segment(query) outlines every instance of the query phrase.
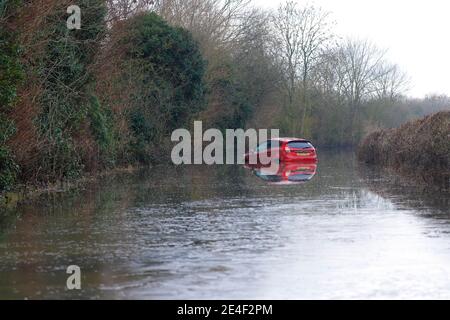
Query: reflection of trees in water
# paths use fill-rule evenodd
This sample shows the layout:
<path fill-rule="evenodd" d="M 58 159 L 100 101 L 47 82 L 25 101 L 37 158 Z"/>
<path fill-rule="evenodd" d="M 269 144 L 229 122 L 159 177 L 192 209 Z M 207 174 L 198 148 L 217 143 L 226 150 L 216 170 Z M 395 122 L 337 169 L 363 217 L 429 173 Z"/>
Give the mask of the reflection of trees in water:
<path fill-rule="evenodd" d="M 79 189 L 75 189 L 68 192 L 42 194 L 38 199 L 29 202 L 18 206 L 14 211 L 24 214 L 49 215 L 75 215 L 81 219 L 88 219 L 90 212 L 109 214 L 142 204 L 151 203 L 179 203 L 187 201 L 224 197 L 244 196 L 259 193 L 254 187 L 257 183 L 249 172 L 241 166 L 159 166 L 132 173 L 121 173 L 104 177 L 94 182 L 90 182 Z M 304 192 L 308 195 L 319 195 L 323 193 L 323 188 L 335 185 L 346 187 L 354 186 L 358 178 L 353 169 L 353 157 L 348 153 L 326 153 L 318 164 L 318 174 L 322 179 L 317 183 L 312 183 L 304 186 L 280 188 L 272 190 L 283 190 L 288 195 L 299 191 Z M 262 191 L 270 195 L 271 191 L 269 187 Z"/>
<path fill-rule="evenodd" d="M 119 232 L 124 221 L 120 211 L 128 207 L 130 196 L 125 185 L 117 182 L 113 184 L 106 183 L 102 184 L 100 180 L 79 189 L 75 189 L 67 192 L 42 194 L 35 200 L 20 204 L 16 209 L 7 216 L 9 224 L 0 230 L 0 239 L 3 243 L 12 244 L 0 248 L 0 257 L 2 255 L 0 287 L 11 289 L 10 284 L 14 283 L 14 292 L 3 292 L 7 297 L 17 299 L 50 297 L 53 293 L 45 288 L 59 288 L 63 291 L 67 276 L 65 272 L 69 264 L 78 264 L 83 266 L 83 294 L 87 294 L 91 290 L 87 284 L 100 282 L 109 275 L 102 267 L 109 258 L 105 255 L 99 256 L 97 250 L 108 243 L 115 232 Z M 110 221 L 111 234 L 102 233 L 97 219 L 100 215 Z M 81 297 L 81 292 L 68 292 L 62 291 L 60 297 L 67 297 L 74 298 Z"/>
<path fill-rule="evenodd" d="M 279 231 L 284 219 L 282 214 L 271 214 L 291 208 L 294 214 L 314 214 L 327 212 L 331 215 L 349 212 L 364 212 L 357 209 L 371 207 L 370 201 L 376 197 L 373 193 L 391 201 L 396 205 L 420 208 L 419 212 L 442 218 L 442 214 L 448 213 L 449 197 L 442 193 L 437 193 L 419 185 L 415 187 L 402 177 L 357 164 L 351 152 L 324 152 L 319 149 L 319 161 L 316 175 L 312 181 L 301 185 L 271 186 L 254 176 L 251 171 L 239 166 L 161 166 L 130 173 L 108 176 L 71 192 L 47 194 L 32 202 L 21 205 L 0 222 L 0 255 L 2 259 L 0 266 L 0 287 L 8 288 L 13 283 L 23 284 L 18 293 L 9 295 L 16 298 L 31 297 L 42 287 L 60 288 L 64 278 L 68 261 L 81 264 L 89 283 L 94 286 L 100 283 L 113 286 L 117 282 L 131 282 L 126 276 L 142 272 L 142 278 L 161 278 L 165 261 L 176 255 L 180 257 L 186 254 L 188 246 L 190 254 L 220 250 L 224 247 L 267 241 L 264 247 L 268 248 L 284 241 Z M 113 279 L 111 272 L 124 275 L 124 279 Z M 161 267 L 147 270 L 148 266 L 160 263 Z M 82 291 L 89 294 L 89 286 Z M 99 293 L 92 288 L 92 295 Z M 111 263 L 119 267 L 111 268 Z M 435 210 L 422 210 L 431 207 Z"/>
<path fill-rule="evenodd" d="M 132 173 L 119 174 L 102 178 L 83 187 L 68 192 L 43 194 L 33 201 L 21 204 L 13 210 L 1 216 L 0 233 L 0 255 L 2 259 L 0 266 L 0 287 L 11 289 L 16 286 L 17 292 L 4 292 L 8 297 L 22 299 L 23 297 L 40 298 L 38 292 L 47 287 L 56 288 L 59 297 L 77 297 L 76 293 L 63 292 L 65 280 L 65 268 L 72 263 L 83 266 L 82 270 L 85 283 L 82 294 L 89 295 L 89 284 L 96 285 L 100 283 L 113 286 L 117 279 L 112 279 L 110 273 L 114 266 L 120 265 L 125 270 L 130 262 L 145 258 L 146 265 L 161 258 L 158 249 L 150 249 L 156 243 L 160 243 L 161 247 L 173 240 L 174 233 L 164 231 L 168 228 L 174 228 L 177 234 L 188 241 L 197 233 L 199 245 L 208 245 L 209 242 L 201 238 L 202 232 L 207 230 L 196 230 L 192 222 L 198 220 L 194 217 L 190 217 L 193 211 L 208 211 L 213 206 L 219 206 L 222 199 L 238 194 L 242 196 L 246 192 L 241 180 L 243 168 L 226 166 L 220 167 L 193 166 L 177 167 L 165 167 L 161 166 Z M 227 221 L 227 217 L 199 215 L 199 220 L 204 223 L 200 228 L 212 228 L 216 225 L 233 225 L 237 233 L 240 226 Z M 189 204 L 208 199 L 217 199 L 217 201 L 207 201 L 198 208 Z M 92 288 L 92 297 L 99 288 Z M 52 297 L 51 289 L 45 293 Z M 131 270 L 122 274 L 134 274 Z"/>
<path fill-rule="evenodd" d="M 302 184 L 294 185 L 270 185 L 254 176 L 249 172 L 246 178 L 247 185 L 261 185 L 265 187 L 252 190 L 252 194 L 256 194 L 269 197 L 284 197 L 287 202 L 318 201 L 313 204 L 317 206 L 327 205 L 330 214 L 351 210 L 356 210 L 367 206 L 368 193 L 360 177 L 355 169 L 356 163 L 356 159 L 354 153 L 350 150 L 319 150 L 319 161 L 317 167 L 317 171 L 314 177 L 311 181 Z M 312 206 L 311 211 L 319 209 Z"/>
<path fill-rule="evenodd" d="M 80 189 L 69 192 L 47 194 L 43 195 L 36 201 L 21 205 L 11 214 L 3 214 L 0 224 L 0 231 L 8 229 L 14 224 L 17 216 L 59 216 L 82 225 L 87 229 L 94 223 L 96 214 L 111 215 L 112 223 L 121 224 L 121 213 L 130 208 L 156 204 L 175 206 L 188 202 L 212 199 L 241 198 L 245 202 L 246 197 L 285 197 L 295 201 L 296 198 L 319 199 L 326 197 L 330 199 L 342 199 L 341 206 L 364 207 L 365 187 L 379 195 L 389 198 L 400 196 L 410 200 L 418 205 L 423 201 L 433 207 L 448 209 L 448 197 L 438 195 L 434 190 L 430 192 L 428 186 L 422 185 L 412 186 L 409 180 L 389 172 L 357 164 L 352 152 L 327 152 L 319 150 L 319 161 L 316 175 L 313 180 L 305 184 L 286 186 L 271 186 L 255 177 L 250 171 L 238 166 L 160 166 L 133 173 L 124 173 L 105 177 Z"/>

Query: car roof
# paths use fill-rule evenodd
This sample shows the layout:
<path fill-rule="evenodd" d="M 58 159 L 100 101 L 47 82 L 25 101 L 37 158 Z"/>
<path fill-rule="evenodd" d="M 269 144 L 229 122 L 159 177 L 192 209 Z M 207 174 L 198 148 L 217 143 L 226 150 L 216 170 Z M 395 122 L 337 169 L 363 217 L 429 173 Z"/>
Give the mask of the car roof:
<path fill-rule="evenodd" d="M 291 142 L 296 141 L 307 142 L 311 142 L 308 140 L 300 138 L 285 137 L 281 137 L 279 138 L 273 138 L 269 139 L 272 140 L 284 142 Z"/>

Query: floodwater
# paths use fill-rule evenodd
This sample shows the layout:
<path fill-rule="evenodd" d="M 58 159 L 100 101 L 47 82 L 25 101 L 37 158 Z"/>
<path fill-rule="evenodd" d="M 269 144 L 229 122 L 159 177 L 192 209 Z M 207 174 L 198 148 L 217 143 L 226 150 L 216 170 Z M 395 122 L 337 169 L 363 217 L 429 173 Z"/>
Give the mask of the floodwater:
<path fill-rule="evenodd" d="M 450 195 L 415 186 L 397 176 L 358 164 L 351 153 L 319 153 L 320 161 L 317 167 L 289 168 L 280 175 L 259 171 L 254 172 L 240 166 L 157 167 L 130 174 L 120 174 L 104 178 L 77 191 L 53 193 L 0 214 L 0 299 L 64 299 L 68 298 L 107 299 L 357 299 L 450 298 Z M 69 291 L 66 286 L 67 268 L 72 264 L 81 268 L 81 290 Z"/>

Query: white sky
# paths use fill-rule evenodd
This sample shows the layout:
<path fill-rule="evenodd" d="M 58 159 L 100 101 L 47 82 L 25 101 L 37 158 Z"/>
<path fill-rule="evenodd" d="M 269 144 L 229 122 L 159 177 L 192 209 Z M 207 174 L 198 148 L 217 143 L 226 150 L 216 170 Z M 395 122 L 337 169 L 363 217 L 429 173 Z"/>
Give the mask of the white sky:
<path fill-rule="evenodd" d="M 450 96 L 450 0 L 428 0 L 424 1 L 410 0 L 317 0 L 313 1 L 297 0 L 300 4 L 305 3 L 312 3 L 332 13 L 332 17 L 337 23 L 335 32 L 340 36 L 345 37 L 367 38 L 382 48 L 388 49 L 387 57 L 391 62 L 396 63 L 408 74 L 411 80 L 409 95 L 415 97 L 421 97 L 430 93 L 446 94 Z M 282 0 L 252 0 L 255 6 L 266 8 L 276 8 Z"/>

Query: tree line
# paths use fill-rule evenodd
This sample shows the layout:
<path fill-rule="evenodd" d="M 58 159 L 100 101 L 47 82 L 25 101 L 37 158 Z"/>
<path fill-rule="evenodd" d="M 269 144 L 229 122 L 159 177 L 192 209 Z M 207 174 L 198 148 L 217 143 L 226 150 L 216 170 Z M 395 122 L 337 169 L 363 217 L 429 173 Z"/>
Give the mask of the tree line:
<path fill-rule="evenodd" d="M 301 6 L 292 1 L 283 2 L 277 10 L 269 11 L 254 7 L 250 0 L 77 0 L 0 0 L 0 190 L 6 190 L 19 182 L 46 183 L 79 176 L 84 173 L 135 163 L 151 163 L 168 160 L 170 153 L 170 134 L 174 129 L 192 126 L 193 120 L 202 120 L 205 127 L 229 129 L 252 127 L 280 128 L 283 135 L 300 136 L 314 140 L 317 145 L 338 147 L 355 145 L 364 134 L 377 128 L 395 126 L 411 118 L 449 107 L 449 99 L 444 96 L 430 96 L 423 100 L 408 99 L 405 94 L 409 79 L 398 66 L 386 60 L 386 52 L 365 39 L 344 39 L 333 33 L 332 14 L 312 5 Z M 82 8 L 81 30 L 67 30 L 67 7 L 74 4 Z"/>

